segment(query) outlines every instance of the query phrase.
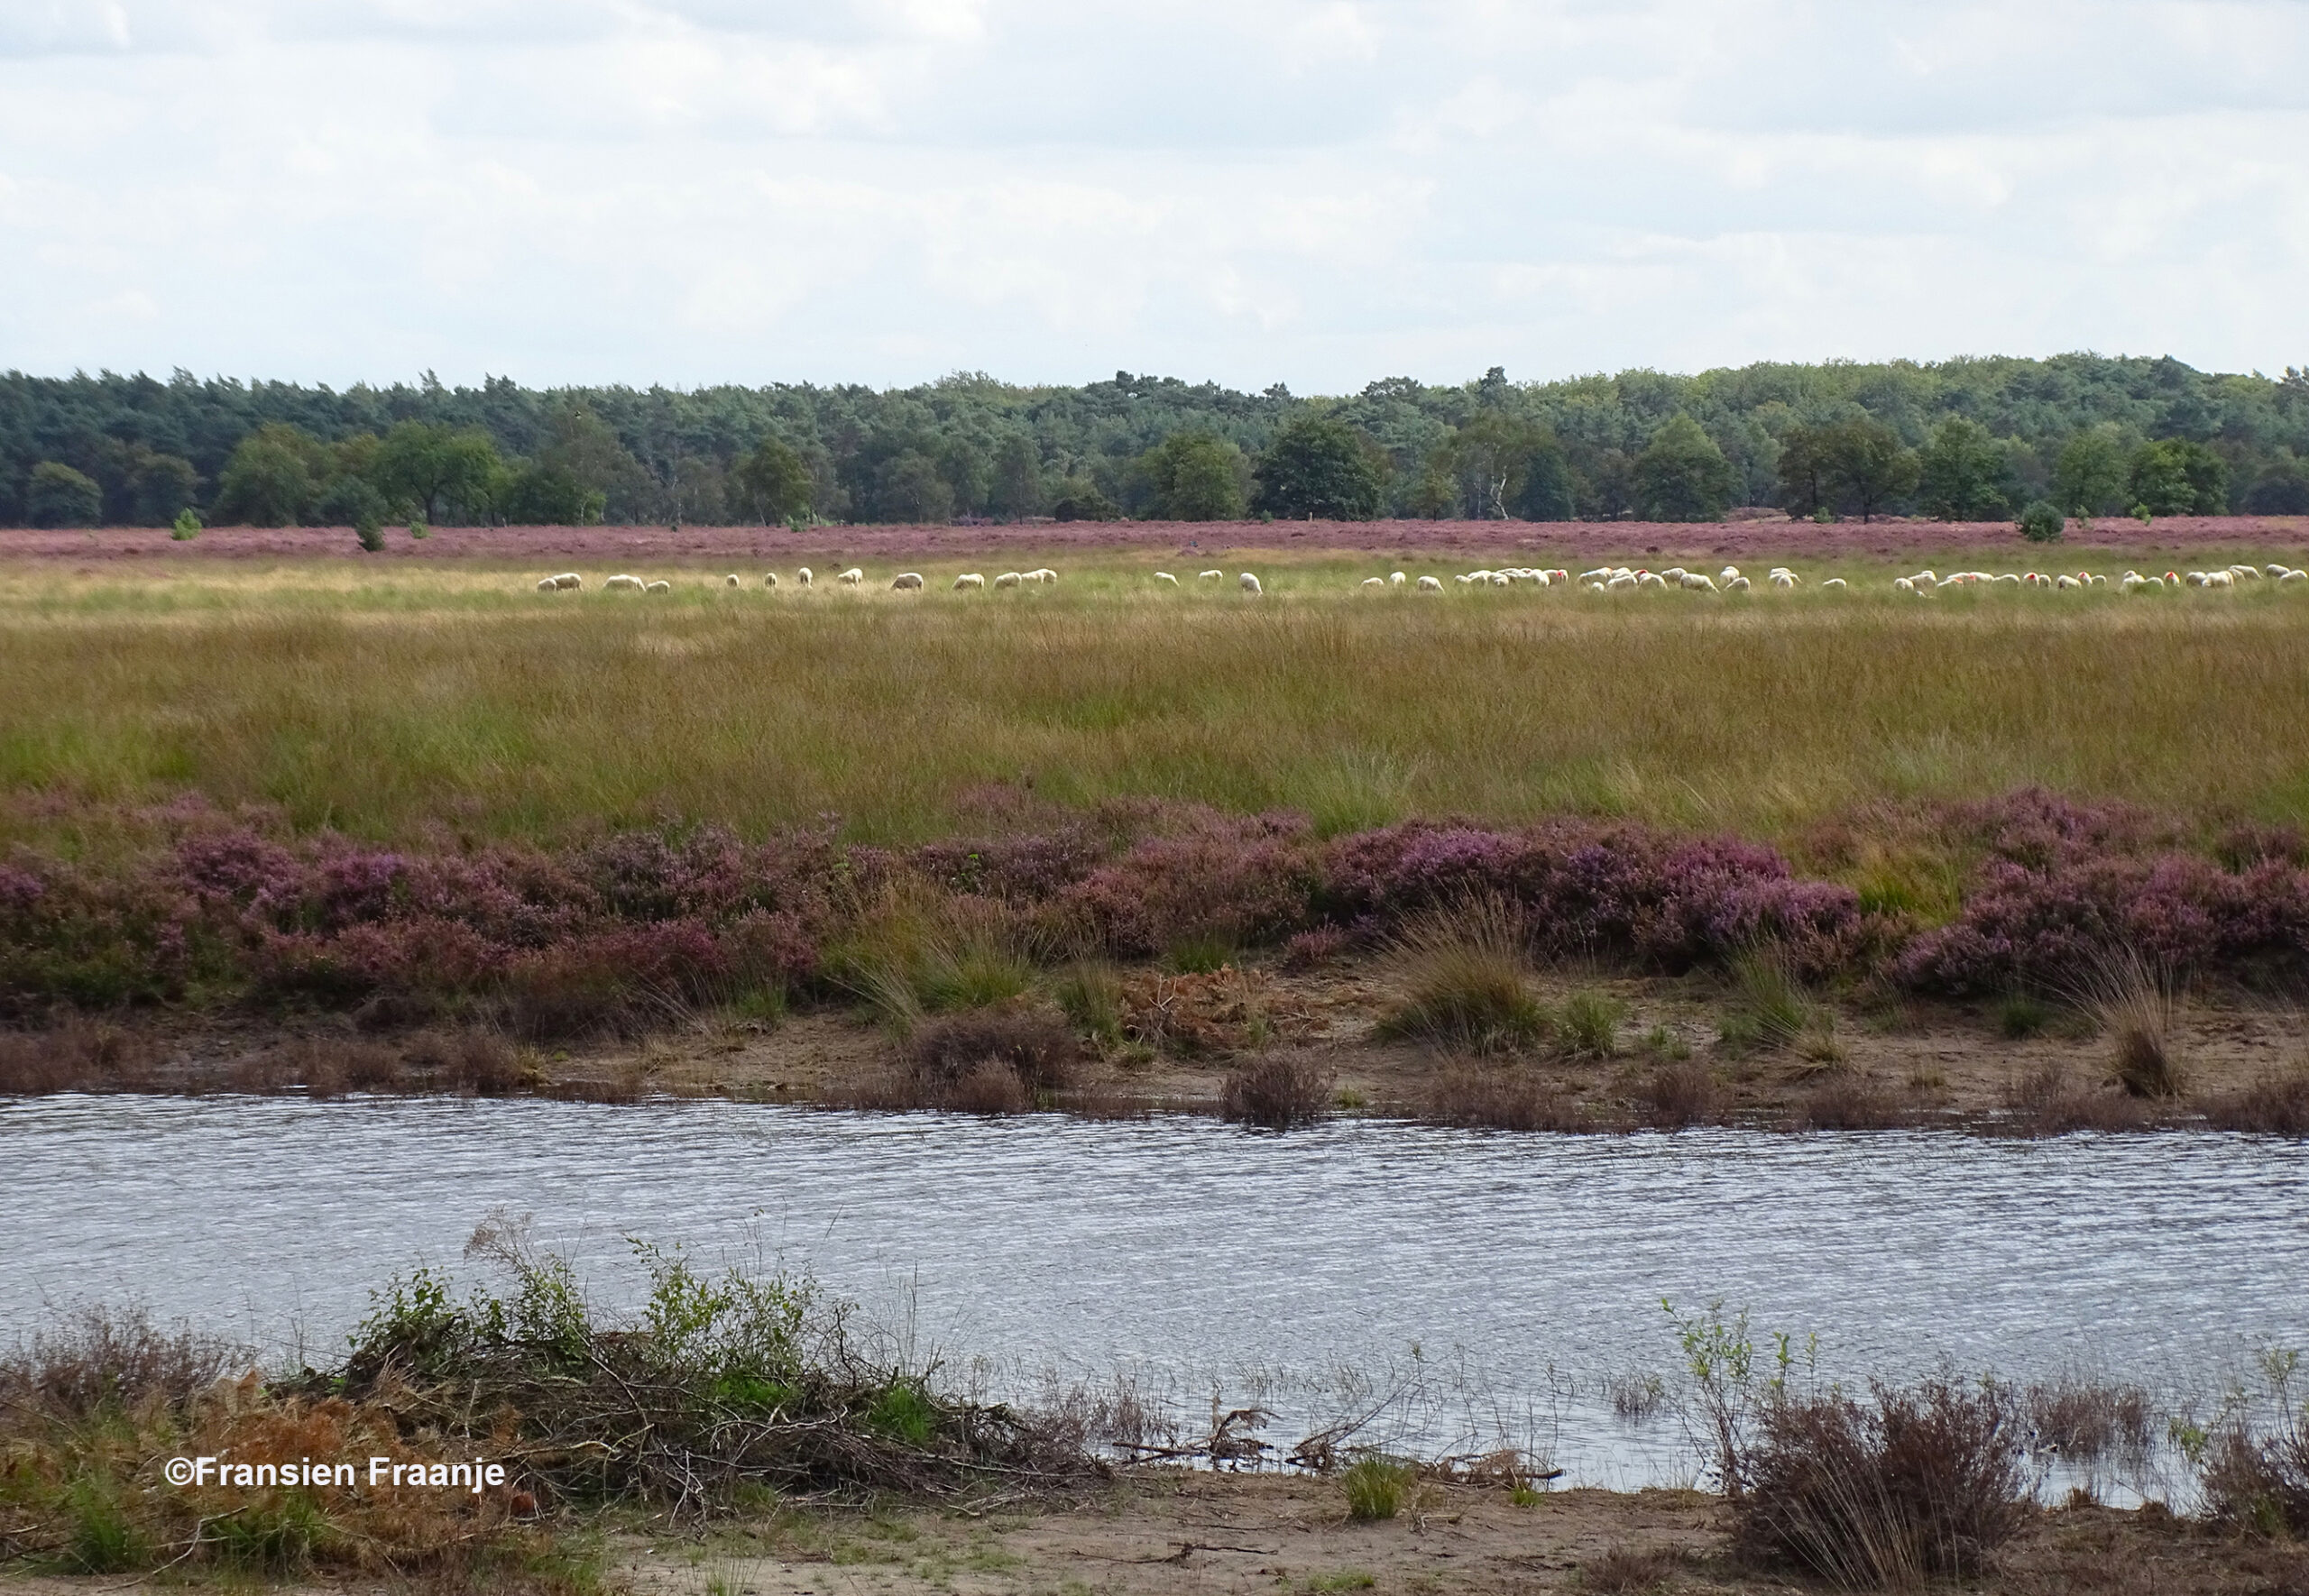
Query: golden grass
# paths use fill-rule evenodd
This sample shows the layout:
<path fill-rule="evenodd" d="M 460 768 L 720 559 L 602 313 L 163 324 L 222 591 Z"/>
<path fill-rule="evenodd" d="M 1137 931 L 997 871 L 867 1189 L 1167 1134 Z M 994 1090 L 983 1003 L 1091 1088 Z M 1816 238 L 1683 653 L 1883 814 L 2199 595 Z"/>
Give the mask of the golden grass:
<path fill-rule="evenodd" d="M 66 802 L 8 806 L 7 835 L 54 834 L 75 807 L 199 791 L 219 801 L 278 803 L 298 823 L 394 839 L 432 830 L 547 839 L 675 816 L 715 819 L 754 834 L 838 813 L 853 837 L 906 840 L 951 830 L 968 787 L 1007 781 L 1063 803 L 1147 793 L 1245 809 L 1298 808 L 1331 830 L 1431 812 L 1512 821 L 1569 810 L 1779 836 L 1869 799 L 1961 799 L 2038 782 L 2079 796 L 2130 798 L 2194 816 L 2309 812 L 2309 743 L 2296 730 L 2309 692 L 2309 596 L 2270 589 L 2143 600 L 2002 591 L 1895 601 L 1871 568 L 1851 595 L 1615 596 L 1515 591 L 1360 596 L 1352 582 L 1373 570 L 1448 571 L 1446 561 L 1229 555 L 1268 580 L 1265 600 L 1193 588 L 1197 555 L 1174 559 L 1188 589 L 1154 591 L 1146 556 L 1120 553 L 1043 592 L 967 594 L 711 588 L 719 573 L 688 572 L 671 596 L 534 593 L 534 573 L 455 564 L 366 573 L 352 563 L 182 570 L 167 580 L 19 564 L 0 572 L 0 791 Z"/>

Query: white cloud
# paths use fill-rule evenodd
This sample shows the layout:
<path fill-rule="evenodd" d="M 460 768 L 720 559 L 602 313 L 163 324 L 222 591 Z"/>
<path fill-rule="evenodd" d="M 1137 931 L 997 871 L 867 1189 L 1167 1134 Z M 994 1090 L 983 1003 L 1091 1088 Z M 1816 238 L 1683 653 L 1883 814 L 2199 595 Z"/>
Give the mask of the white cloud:
<path fill-rule="evenodd" d="M 1122 367 L 1302 390 L 1348 388 L 1394 371 L 1454 380 L 1498 362 L 1522 377 L 1626 365 L 2096 347 L 2265 370 L 2309 358 L 2309 7 L 2295 0 L 2046 0 L 2028 7 L 1909 0 L 1183 0 L 1160 8 L 1113 0 L 0 0 L 0 362 L 41 371 L 177 366 L 331 381 L 503 371 L 531 381 L 916 381 L 961 365 L 1025 380 L 1082 380 Z"/>

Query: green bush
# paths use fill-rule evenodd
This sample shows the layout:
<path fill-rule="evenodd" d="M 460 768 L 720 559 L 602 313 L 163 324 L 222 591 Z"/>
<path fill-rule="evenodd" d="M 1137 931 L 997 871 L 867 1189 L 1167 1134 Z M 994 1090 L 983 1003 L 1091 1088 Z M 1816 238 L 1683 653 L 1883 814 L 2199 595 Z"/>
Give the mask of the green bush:
<path fill-rule="evenodd" d="M 2065 518 L 2060 510 L 2049 501 L 2040 500 L 2028 504 L 2020 514 L 2018 523 L 2019 529 L 2028 541 L 2042 544 L 2060 541 L 2064 533 Z"/>
<path fill-rule="evenodd" d="M 1617 1032 L 1628 1015 L 1628 1005 L 1622 1000 L 1602 992 L 1583 989 L 1566 999 L 1559 1012 L 1557 1036 L 1567 1052 L 1600 1059 L 1613 1058 L 1617 1052 Z"/>
<path fill-rule="evenodd" d="M 354 520 L 354 528 L 359 546 L 364 551 L 373 553 L 382 551 L 384 546 L 382 521 L 374 512 L 365 511 Z"/>
<path fill-rule="evenodd" d="M 179 511 L 172 523 L 170 535 L 173 541 L 189 541 L 197 537 L 204 527 L 201 518 L 192 508 L 187 507 Z"/>

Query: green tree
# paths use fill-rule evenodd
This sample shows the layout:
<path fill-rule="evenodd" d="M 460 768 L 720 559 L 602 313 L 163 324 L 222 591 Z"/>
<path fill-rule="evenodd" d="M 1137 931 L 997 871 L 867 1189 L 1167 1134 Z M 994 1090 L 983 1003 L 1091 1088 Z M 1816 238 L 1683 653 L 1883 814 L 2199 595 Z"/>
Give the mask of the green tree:
<path fill-rule="evenodd" d="M 1513 497 L 1513 512 L 1519 519 L 1539 522 L 1568 521 L 1577 516 L 1576 481 L 1564 448 L 1551 435 L 1547 435 L 1524 462 L 1522 480 Z"/>
<path fill-rule="evenodd" d="M 2010 460 L 2003 445 L 1980 424 L 1966 417 L 1953 417 L 1942 422 L 1918 455 L 1918 500 L 1927 514 L 1946 521 L 1982 521 L 2010 517 L 2018 485 Z"/>
<path fill-rule="evenodd" d="M 439 523 L 446 510 L 471 516 L 488 513 L 503 487 L 505 472 L 493 440 L 479 430 L 452 431 L 448 427 L 407 419 L 395 425 L 382 439 L 373 468 L 373 483 L 388 500 L 403 509 L 413 508 L 429 523 Z"/>
<path fill-rule="evenodd" d="M 889 520 L 917 523 L 950 521 L 953 513 L 953 489 L 931 458 L 916 451 L 906 449 L 885 462 L 876 475 L 876 496 L 880 513 Z"/>
<path fill-rule="evenodd" d="M 273 527 L 305 522 L 321 487 L 332 473 L 333 461 L 326 445 L 297 427 L 282 423 L 267 423 L 239 442 L 221 472 L 212 519 L 219 523 Z"/>
<path fill-rule="evenodd" d="M 1151 492 L 1154 512 L 1162 518 L 1187 521 L 1240 519 L 1246 512 L 1247 465 L 1238 447 L 1208 432 L 1184 432 L 1174 434 L 1140 457 L 1136 466 Z"/>
<path fill-rule="evenodd" d="M 1823 509 L 1835 508 L 1837 483 L 1831 446 L 1832 428 L 1798 426 L 1789 428 L 1781 440 L 1777 465 L 1778 501 L 1793 518 L 1810 518 Z"/>
<path fill-rule="evenodd" d="M 37 527 L 94 527 L 101 520 L 103 498 L 101 487 L 94 479 L 62 463 L 46 460 L 34 465 L 30 474 L 26 498 L 29 520 Z"/>
<path fill-rule="evenodd" d="M 808 464 L 798 451 L 776 436 L 765 436 L 750 454 L 741 458 L 731 470 L 731 482 L 737 503 L 754 519 L 764 524 L 784 524 L 809 515 L 812 506 L 814 484 Z"/>
<path fill-rule="evenodd" d="M 2137 506 L 2145 506 L 2153 515 L 2217 515 L 2226 510 L 2229 470 L 2222 458 L 2204 445 L 2175 437 L 2143 444 L 2134 454 L 2130 465 L 2128 488 Z"/>
<path fill-rule="evenodd" d="M 1544 428 L 1534 423 L 1495 410 L 1481 412 L 1459 427 L 1436 452 L 1444 458 L 1458 483 L 1459 500 L 1471 518 L 1510 519 L 1512 505 L 1520 500 L 1533 459 L 1553 441 Z"/>
<path fill-rule="evenodd" d="M 365 523 L 382 524 L 390 511 L 383 496 L 366 478 L 346 472 L 336 476 L 314 500 L 306 515 L 313 524 L 358 527 Z"/>
<path fill-rule="evenodd" d="M 1385 456 L 1375 443 L 1342 420 L 1326 415 L 1309 415 L 1288 423 L 1276 435 L 1254 466 L 1257 507 L 1279 517 L 1366 520 L 1375 518 L 1384 500 Z"/>
<path fill-rule="evenodd" d="M 663 507 L 664 492 L 658 482 L 589 405 L 569 399 L 554 406 L 547 413 L 532 463 L 537 470 L 560 472 L 589 491 L 598 491 L 603 497 L 603 518 L 620 524 L 636 524 L 654 518 Z"/>
<path fill-rule="evenodd" d="M 2123 444 L 2115 427 L 2104 425 L 2088 428 L 2073 435 L 2060 450 L 2052 475 L 2052 499 L 2066 513 L 2088 516 L 2115 514 L 2128 509 L 2128 460 Z"/>
<path fill-rule="evenodd" d="M 1918 454 L 1903 446 L 1898 433 L 1872 417 L 1855 417 L 1827 427 L 1820 441 L 1836 503 L 1856 509 L 1865 524 L 1898 503 L 1917 487 L 1920 472 Z"/>
<path fill-rule="evenodd" d="M 1720 520 L 1735 488 L 1735 472 L 1718 446 L 1691 417 L 1678 414 L 1662 426 L 1634 462 L 1633 472 L 1635 506 L 1642 518 L 1672 521 Z"/>
<path fill-rule="evenodd" d="M 180 511 L 199 503 L 200 476 L 191 462 L 180 455 L 137 449 L 129 472 L 133 493 L 133 519 L 138 526 L 170 526 Z"/>
<path fill-rule="evenodd" d="M 989 507 L 996 515 L 1016 521 L 1041 512 L 1045 502 L 1039 450 L 1032 436 L 1014 432 L 1004 437 L 994 454 L 989 490 Z"/>
<path fill-rule="evenodd" d="M 1062 479 L 1053 486 L 1053 501 L 1051 509 L 1055 518 L 1063 522 L 1083 520 L 1105 522 L 1122 518 L 1123 511 L 1088 476 L 1071 475 Z"/>
<path fill-rule="evenodd" d="M 600 524 L 604 512 L 607 495 L 601 490 L 588 486 L 566 469 L 556 464 L 529 462 L 514 470 L 501 507 L 508 524 L 529 526 L 575 526 Z"/>
<path fill-rule="evenodd" d="M 2259 515 L 2309 515 L 2309 473 L 2296 459 L 2287 454 L 2269 462 L 2258 474 L 2245 494 L 2242 508 L 2249 513 Z"/>

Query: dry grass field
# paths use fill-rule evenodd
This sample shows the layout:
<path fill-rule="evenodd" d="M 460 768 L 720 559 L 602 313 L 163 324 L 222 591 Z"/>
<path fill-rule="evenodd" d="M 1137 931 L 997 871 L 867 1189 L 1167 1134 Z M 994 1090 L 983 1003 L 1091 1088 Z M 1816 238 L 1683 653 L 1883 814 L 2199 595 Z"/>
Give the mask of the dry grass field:
<path fill-rule="evenodd" d="M 2039 784 L 2079 799 L 2129 799 L 2194 820 L 2292 819 L 2309 812 L 2309 593 L 2269 585 L 2146 598 L 2003 590 L 1896 599 L 1883 560 L 1805 566 L 1853 581 L 1849 593 L 1611 596 L 1532 590 L 1360 592 L 1359 580 L 1390 567 L 1449 576 L 1455 561 L 1237 552 L 1223 582 L 1197 583 L 1190 559 L 1073 551 L 1055 588 L 974 594 L 946 591 L 956 569 L 1007 570 L 1038 556 L 1018 549 L 928 568 L 929 592 L 892 593 L 883 567 L 861 589 L 764 590 L 753 565 L 727 591 L 715 572 L 667 566 L 670 594 L 602 592 L 536 593 L 538 568 L 338 559 L 78 570 L 54 559 L 0 564 L 0 781 L 6 836 L 52 844 L 93 809 L 198 793 L 220 803 L 278 805 L 291 824 L 390 841 L 452 833 L 555 842 L 672 817 L 713 820 L 752 836 L 835 817 L 853 839 L 915 840 L 949 833 L 972 789 L 1009 783 L 1064 803 L 1141 795 L 1306 812 L 1327 834 L 1424 813 L 1507 822 L 1566 812 L 1623 816 L 1779 840 L 1880 801 L 1965 799 Z M 1236 591 L 1237 569 L 1262 575 L 1263 598 Z M 2116 573 L 2130 561 L 2109 555 L 2074 562 Z M 1155 566 L 1178 566 L 1182 590 L 1155 584 Z"/>

